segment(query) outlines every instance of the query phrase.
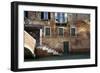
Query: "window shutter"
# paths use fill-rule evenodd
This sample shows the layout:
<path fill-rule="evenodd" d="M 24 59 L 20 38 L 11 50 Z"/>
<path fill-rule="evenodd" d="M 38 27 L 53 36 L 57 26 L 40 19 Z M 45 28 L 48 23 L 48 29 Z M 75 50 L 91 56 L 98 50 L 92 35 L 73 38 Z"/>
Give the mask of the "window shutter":
<path fill-rule="evenodd" d="M 45 18 L 44 17 L 44 13 L 42 11 L 41 13 L 41 19 Z"/>
<path fill-rule="evenodd" d="M 24 17 L 28 18 L 28 11 L 25 11 L 24 13 Z"/>
<path fill-rule="evenodd" d="M 59 24 L 60 22 L 60 13 L 57 13 L 57 20 Z"/>
<path fill-rule="evenodd" d="M 62 17 L 64 23 L 65 21 L 65 14 L 63 12 Z"/>
<path fill-rule="evenodd" d="M 50 12 L 48 12 L 48 19 L 50 19 Z"/>

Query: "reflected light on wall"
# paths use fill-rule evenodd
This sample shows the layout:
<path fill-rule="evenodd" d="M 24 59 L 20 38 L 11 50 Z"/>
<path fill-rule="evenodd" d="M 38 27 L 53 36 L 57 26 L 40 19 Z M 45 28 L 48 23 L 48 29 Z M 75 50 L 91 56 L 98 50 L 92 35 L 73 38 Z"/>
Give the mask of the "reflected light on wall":
<path fill-rule="evenodd" d="M 77 30 L 80 32 L 86 32 L 88 30 L 86 29 L 87 28 L 81 27 Z"/>

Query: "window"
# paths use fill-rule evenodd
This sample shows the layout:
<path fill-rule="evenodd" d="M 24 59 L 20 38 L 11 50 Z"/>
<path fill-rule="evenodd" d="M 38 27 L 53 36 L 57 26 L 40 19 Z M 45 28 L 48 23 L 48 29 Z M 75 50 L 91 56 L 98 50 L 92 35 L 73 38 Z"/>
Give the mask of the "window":
<path fill-rule="evenodd" d="M 50 13 L 48 12 L 41 12 L 41 19 L 45 20 L 49 20 L 50 18 Z"/>
<path fill-rule="evenodd" d="M 44 12 L 44 19 L 48 19 L 48 12 Z"/>
<path fill-rule="evenodd" d="M 57 19 L 56 19 L 58 23 L 63 23 L 65 19 L 64 18 L 64 13 L 57 13 Z"/>
<path fill-rule="evenodd" d="M 60 27 L 59 26 L 58 31 L 59 36 L 64 36 L 64 27 Z"/>
<path fill-rule="evenodd" d="M 55 17 L 56 23 L 61 23 L 62 24 L 67 22 L 67 13 L 57 12 L 59 13 L 55 13 Z"/>
<path fill-rule="evenodd" d="M 46 36 L 50 36 L 51 35 L 51 31 L 50 27 L 44 27 L 44 35 Z"/>
<path fill-rule="evenodd" d="M 71 36 L 76 36 L 76 29 L 77 28 L 73 27 L 71 29 Z"/>
<path fill-rule="evenodd" d="M 24 11 L 24 17 L 28 18 L 28 11 Z"/>

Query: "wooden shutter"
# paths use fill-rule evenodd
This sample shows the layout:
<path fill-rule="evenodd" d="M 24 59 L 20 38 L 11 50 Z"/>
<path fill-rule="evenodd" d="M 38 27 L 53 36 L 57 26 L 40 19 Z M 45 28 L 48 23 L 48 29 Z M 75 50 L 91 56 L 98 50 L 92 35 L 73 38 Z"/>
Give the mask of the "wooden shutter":
<path fill-rule="evenodd" d="M 50 19 L 50 12 L 48 12 L 48 19 Z"/>
<path fill-rule="evenodd" d="M 41 13 L 41 19 L 45 18 L 44 17 L 44 13 L 42 11 Z"/>
<path fill-rule="evenodd" d="M 28 11 L 25 11 L 24 13 L 24 17 L 28 18 Z"/>

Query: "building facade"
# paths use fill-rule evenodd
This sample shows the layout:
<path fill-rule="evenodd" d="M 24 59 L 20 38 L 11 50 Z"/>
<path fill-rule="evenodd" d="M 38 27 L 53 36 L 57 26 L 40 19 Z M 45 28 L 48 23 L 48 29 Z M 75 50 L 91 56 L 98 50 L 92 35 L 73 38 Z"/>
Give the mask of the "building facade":
<path fill-rule="evenodd" d="M 37 46 L 41 45 L 46 46 L 49 48 L 57 50 L 59 52 L 88 52 L 90 51 L 90 15 L 88 14 L 72 13 L 56 12 L 41 12 L 29 11 L 25 11 L 24 14 L 25 30 L 34 37 L 35 37 L 35 38 L 37 42 Z M 28 31 L 29 30 L 31 31 Z"/>

